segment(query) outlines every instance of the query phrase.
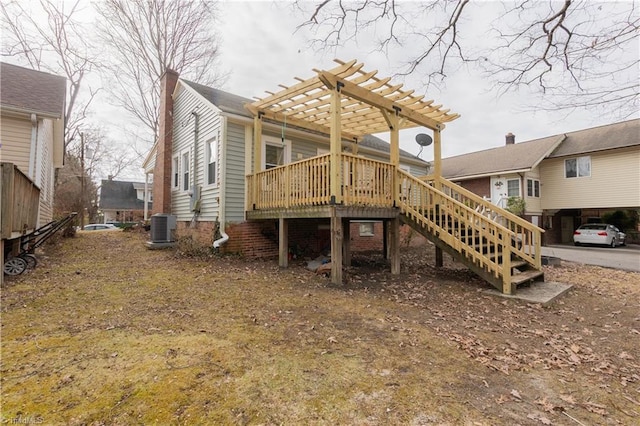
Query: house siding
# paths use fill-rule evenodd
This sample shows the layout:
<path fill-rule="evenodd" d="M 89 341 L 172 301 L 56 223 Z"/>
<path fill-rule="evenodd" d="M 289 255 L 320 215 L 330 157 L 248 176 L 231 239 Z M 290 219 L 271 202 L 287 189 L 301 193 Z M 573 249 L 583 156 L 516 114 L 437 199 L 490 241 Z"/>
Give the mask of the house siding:
<path fill-rule="evenodd" d="M 2 116 L 0 123 L 1 149 L 2 161 L 12 163 L 18 167 L 25 175 L 29 176 L 29 161 L 31 138 L 31 131 L 32 127 L 31 122 L 27 119 L 20 119 Z"/>
<path fill-rule="evenodd" d="M 245 126 L 227 121 L 225 146 L 226 148 L 226 156 L 224 168 L 225 172 L 225 218 L 226 222 L 239 222 L 244 220 L 245 192 L 245 174 L 244 170 L 245 162 Z"/>
<path fill-rule="evenodd" d="M 200 187 L 201 203 L 200 213 L 197 217 L 197 221 L 215 221 L 219 214 L 218 198 L 220 193 L 219 188 L 221 167 L 217 167 L 216 184 L 206 185 L 204 179 L 206 166 L 205 162 L 206 142 L 214 136 L 218 141 L 218 149 L 217 164 L 220 165 L 221 121 L 221 115 L 189 90 L 183 88 L 176 94 L 173 112 L 173 137 L 172 158 L 178 155 L 179 173 L 179 184 L 176 189 L 171 181 L 172 213 L 176 216 L 178 221 L 191 221 L 195 215 L 191 210 L 191 198 L 188 193 L 193 185 L 193 177 L 195 172 L 196 186 Z M 189 179 L 188 190 L 183 190 L 183 182 L 182 155 L 188 152 L 189 164 Z M 198 139 L 194 144 L 195 118 L 193 111 L 198 115 Z M 194 163 L 194 156 L 198 157 Z M 168 173 L 174 173 L 170 169 Z"/>
<path fill-rule="evenodd" d="M 591 154 L 591 177 L 565 178 L 564 169 L 564 159 L 588 155 L 584 154 L 568 157 L 556 158 L 544 160 L 540 166 L 540 175 L 542 184 L 541 191 L 543 193 L 541 205 L 542 209 L 605 208 L 615 208 L 636 207 L 640 206 L 640 176 L 638 172 L 638 164 L 640 164 L 640 146 L 623 149 Z"/>

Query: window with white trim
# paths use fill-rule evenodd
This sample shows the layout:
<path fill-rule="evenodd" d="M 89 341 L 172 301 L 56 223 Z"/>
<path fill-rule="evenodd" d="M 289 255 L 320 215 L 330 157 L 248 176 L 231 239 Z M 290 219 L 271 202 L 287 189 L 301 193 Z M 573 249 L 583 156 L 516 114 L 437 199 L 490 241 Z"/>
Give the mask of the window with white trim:
<path fill-rule="evenodd" d="M 508 179 L 507 182 L 507 196 L 510 197 L 519 197 L 520 195 L 520 180 L 518 179 Z"/>
<path fill-rule="evenodd" d="M 536 179 L 527 179 L 527 195 L 528 197 L 532 197 L 539 198 L 540 196 L 540 181 Z"/>
<path fill-rule="evenodd" d="M 590 156 L 579 157 L 565 160 L 565 178 L 586 177 L 590 177 L 591 173 L 591 165 Z"/>
<path fill-rule="evenodd" d="M 284 142 L 278 138 L 267 136 L 263 136 L 263 156 L 262 161 L 264 170 L 266 170 L 286 164 L 291 162 L 291 140 L 284 140 Z"/>
<path fill-rule="evenodd" d="M 214 184 L 216 181 L 216 174 L 217 154 L 218 150 L 216 137 L 215 137 L 207 141 L 206 149 L 207 171 L 207 184 Z"/>
<path fill-rule="evenodd" d="M 179 157 L 175 155 L 172 159 L 172 188 L 176 188 L 176 190 L 179 186 Z"/>
<path fill-rule="evenodd" d="M 189 152 L 186 152 L 182 154 L 182 163 L 181 167 L 182 175 L 182 189 L 185 190 L 185 191 L 189 189 L 190 164 L 189 159 Z"/>

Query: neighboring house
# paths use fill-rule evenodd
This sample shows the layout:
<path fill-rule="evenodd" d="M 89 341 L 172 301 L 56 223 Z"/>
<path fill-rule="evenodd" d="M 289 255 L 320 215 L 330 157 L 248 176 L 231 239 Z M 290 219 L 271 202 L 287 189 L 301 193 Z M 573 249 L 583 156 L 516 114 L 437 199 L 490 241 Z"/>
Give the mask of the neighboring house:
<path fill-rule="evenodd" d="M 177 216 L 178 233 L 192 232 L 206 244 L 213 244 L 219 225 L 224 224 L 223 231 L 230 237 L 222 249 L 251 256 L 278 255 L 277 228 L 275 221 L 246 221 L 246 175 L 251 173 L 253 161 L 253 116 L 244 106 L 253 100 L 182 79 L 174 72 L 168 70 L 162 80 L 162 92 L 160 118 L 160 138 L 143 163 L 146 174 L 154 174 L 154 213 L 171 213 Z M 263 170 L 328 153 L 329 141 L 326 135 L 318 134 L 290 126 L 264 121 L 263 128 L 261 165 Z M 321 251 L 329 245 L 329 227 L 325 222 L 320 221 L 306 223 L 295 230 L 299 232 L 299 241 L 294 241 L 292 251 Z M 356 250 L 378 249 L 383 246 L 382 223 L 375 220 L 353 221 L 351 235 Z M 381 161 L 389 160 L 389 143 L 367 134 L 357 145 L 343 142 L 343 150 Z M 400 150 L 400 168 L 415 175 L 425 175 L 428 171 L 428 163 L 410 153 Z"/>
<path fill-rule="evenodd" d="M 505 146 L 442 159 L 443 176 L 501 207 L 505 207 L 508 197 L 523 197 L 525 202 L 524 218 L 545 229 L 544 239 L 546 244 L 571 242 L 573 232 L 580 224 L 596 220 L 608 211 L 640 209 L 640 119 L 627 121 L 515 144 L 515 135 L 507 134 Z"/>
<path fill-rule="evenodd" d="M 119 222 L 132 222 L 144 220 L 146 208 L 152 208 L 152 191 L 147 191 L 147 202 L 145 207 L 145 183 L 122 181 L 116 181 L 111 179 L 101 180 L 99 208 L 104 213 L 104 223 Z"/>
<path fill-rule="evenodd" d="M 0 161 L 14 164 L 23 173 L 40 189 L 40 194 L 37 225 L 41 226 L 51 221 L 53 217 L 53 204 L 55 169 L 63 167 L 65 114 L 66 78 L 5 63 L 0 63 Z"/>

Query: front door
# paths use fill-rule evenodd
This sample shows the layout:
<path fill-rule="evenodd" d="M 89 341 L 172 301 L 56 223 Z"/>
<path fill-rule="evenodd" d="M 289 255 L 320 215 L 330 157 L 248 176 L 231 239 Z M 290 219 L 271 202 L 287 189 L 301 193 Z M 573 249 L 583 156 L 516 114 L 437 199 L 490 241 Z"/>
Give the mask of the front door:
<path fill-rule="evenodd" d="M 508 192 L 507 187 L 508 187 L 506 178 L 493 176 L 491 179 L 491 202 L 496 205 L 502 208 L 506 208 L 507 194 Z"/>

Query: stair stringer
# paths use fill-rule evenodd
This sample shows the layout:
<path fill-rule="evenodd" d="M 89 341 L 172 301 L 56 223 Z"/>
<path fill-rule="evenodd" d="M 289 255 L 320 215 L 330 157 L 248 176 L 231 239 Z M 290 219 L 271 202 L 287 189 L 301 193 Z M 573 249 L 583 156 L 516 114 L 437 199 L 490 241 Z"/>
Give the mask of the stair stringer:
<path fill-rule="evenodd" d="M 400 221 L 408 225 L 414 230 L 425 237 L 437 247 L 441 249 L 452 257 L 456 261 L 463 264 L 481 278 L 493 286 L 501 292 L 503 292 L 503 284 L 502 277 L 497 277 L 479 265 L 474 260 L 470 259 L 463 253 L 458 251 L 443 241 L 437 236 L 430 232 L 427 228 L 422 226 L 414 220 L 404 214 L 400 214 Z"/>

